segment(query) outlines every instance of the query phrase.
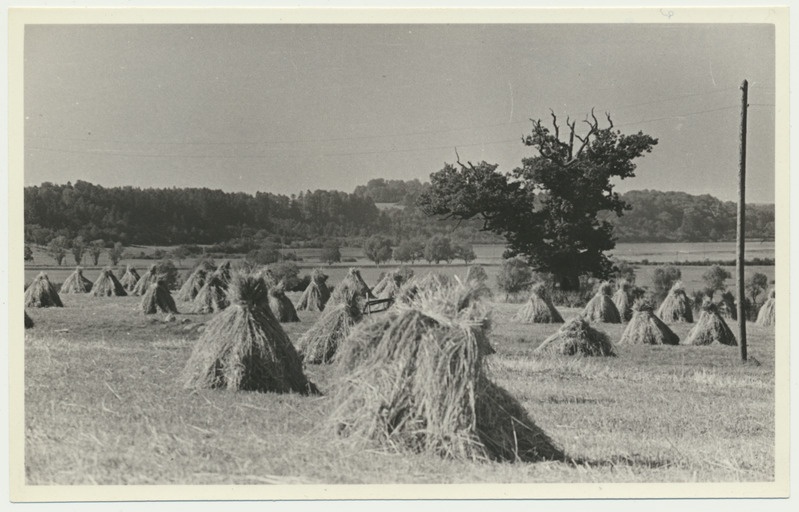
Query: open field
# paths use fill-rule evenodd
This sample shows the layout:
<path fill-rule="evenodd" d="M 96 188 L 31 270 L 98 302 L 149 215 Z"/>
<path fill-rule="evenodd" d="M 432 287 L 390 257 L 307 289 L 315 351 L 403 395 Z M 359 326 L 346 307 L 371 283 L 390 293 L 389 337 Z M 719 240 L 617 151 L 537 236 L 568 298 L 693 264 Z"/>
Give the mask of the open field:
<path fill-rule="evenodd" d="M 749 351 L 762 365 L 740 365 L 736 347 L 648 346 L 619 346 L 615 358 L 536 357 L 531 352 L 557 325 L 521 325 L 511 319 L 519 305 L 494 302 L 491 342 L 498 352 L 488 358 L 492 378 L 518 399 L 534 419 L 575 462 L 513 463 L 464 463 L 380 450 L 360 451 L 336 437 L 326 420 L 332 404 L 328 396 L 317 397 L 221 391 L 187 392 L 175 382 L 199 334 L 198 329 L 211 315 L 179 314 L 175 323 L 164 323 L 162 315 L 147 319 L 137 311 L 138 297 L 101 299 L 80 295 L 62 295 L 66 307 L 28 310 L 37 325 L 25 333 L 26 475 L 29 484 L 182 484 L 536 482 L 621 482 L 766 481 L 774 479 L 774 330 L 749 323 Z M 331 367 L 307 366 L 306 374 L 325 394 L 334 385 Z M 301 323 L 283 325 L 293 341 L 316 320 L 317 313 L 300 312 Z M 597 324 L 614 341 L 620 338 L 623 325 Z M 678 325 L 673 329 L 683 339 L 690 326 Z M 562 308 L 567 319 L 578 311 Z"/>

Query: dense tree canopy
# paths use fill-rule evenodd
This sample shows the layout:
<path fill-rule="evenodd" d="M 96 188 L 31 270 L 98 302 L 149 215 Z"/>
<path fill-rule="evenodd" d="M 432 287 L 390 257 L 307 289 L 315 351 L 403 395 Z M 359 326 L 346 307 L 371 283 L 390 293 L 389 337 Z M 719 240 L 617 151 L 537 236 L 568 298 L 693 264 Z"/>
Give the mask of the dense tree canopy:
<path fill-rule="evenodd" d="M 498 173 L 497 166 L 482 162 L 477 165 L 458 163 L 459 168 L 449 165 L 431 176 L 432 189 L 421 194 L 418 202 L 426 214 L 457 219 L 482 218 L 485 229 L 502 235 L 507 241 L 506 256 L 523 255 L 535 269 L 552 272 L 562 288 L 576 288 L 579 284 L 578 276 L 585 272 L 600 277 L 606 277 L 613 267 L 604 252 L 615 247 L 612 223 L 599 218 L 599 213 L 605 211 L 620 216 L 629 207 L 614 189 L 613 180 L 634 177 L 636 167 L 633 161 L 651 150 L 658 140 L 642 133 L 627 135 L 613 129 L 611 118 L 607 116 L 609 126 L 602 129 L 592 111 L 588 132 L 581 136 L 575 128 L 576 123 L 567 119 L 568 134 L 565 141 L 561 139 L 557 118 L 552 114 L 553 132 L 539 120 L 533 123 L 532 133 L 523 139 L 524 144 L 535 149 L 536 155 L 523 159 L 522 166 L 508 174 Z"/>

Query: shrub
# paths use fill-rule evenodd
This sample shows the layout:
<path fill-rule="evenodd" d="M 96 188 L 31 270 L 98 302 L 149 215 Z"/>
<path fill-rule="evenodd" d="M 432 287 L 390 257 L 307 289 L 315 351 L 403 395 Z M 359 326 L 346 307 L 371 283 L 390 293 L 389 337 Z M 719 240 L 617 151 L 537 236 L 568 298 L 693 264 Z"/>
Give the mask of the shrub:
<path fill-rule="evenodd" d="M 341 255 L 338 241 L 332 240 L 325 243 L 322 249 L 320 257 L 320 261 L 330 264 L 342 261 L 341 260 Z"/>
<path fill-rule="evenodd" d="M 705 286 L 704 290 L 707 295 L 712 298 L 716 291 L 726 291 L 726 280 L 732 277 L 731 276 L 730 272 L 718 265 L 713 265 L 702 276 Z"/>
<path fill-rule="evenodd" d="M 500 290 L 506 294 L 506 298 L 511 295 L 529 289 L 533 282 L 533 272 L 525 260 L 518 256 L 513 258 L 505 259 L 496 278 L 497 284 Z"/>

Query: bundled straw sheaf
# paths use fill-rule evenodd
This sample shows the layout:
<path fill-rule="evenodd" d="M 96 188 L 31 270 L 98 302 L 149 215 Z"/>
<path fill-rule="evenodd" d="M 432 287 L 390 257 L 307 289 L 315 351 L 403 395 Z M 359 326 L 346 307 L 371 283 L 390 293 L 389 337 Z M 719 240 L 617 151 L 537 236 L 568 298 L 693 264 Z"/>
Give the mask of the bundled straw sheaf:
<path fill-rule="evenodd" d="M 34 323 L 30 316 L 25 311 L 24 313 L 24 325 L 25 329 L 31 328 L 34 327 Z"/>
<path fill-rule="evenodd" d="M 387 273 L 372 290 L 372 292 L 377 298 L 384 299 L 388 299 L 393 298 L 398 295 L 403 285 L 406 281 L 405 277 L 398 269 Z"/>
<path fill-rule="evenodd" d="M 303 361 L 307 364 L 325 364 L 331 362 L 343 341 L 349 334 L 354 325 L 361 321 L 363 317 L 362 311 L 364 302 L 363 297 L 350 290 L 344 298 L 344 302 L 336 303 L 329 302 L 315 324 L 299 338 L 297 346 Z"/>
<path fill-rule="evenodd" d="M 283 282 L 277 285 L 269 287 L 269 306 L 275 316 L 281 323 L 292 322 L 298 322 L 300 321 L 295 308 L 292 302 L 285 294 L 285 287 Z"/>
<path fill-rule="evenodd" d="M 155 314 L 160 311 L 164 313 L 178 313 L 175 302 L 165 283 L 156 277 L 147 289 L 140 304 L 141 309 L 144 314 Z"/>
<path fill-rule="evenodd" d="M 221 263 L 214 273 L 225 283 L 225 286 L 227 286 L 231 279 L 232 273 L 232 266 L 230 260 L 226 260 Z"/>
<path fill-rule="evenodd" d="M 222 276 L 214 272 L 207 277 L 204 284 L 195 297 L 191 307 L 193 311 L 199 313 L 212 313 L 223 310 L 228 307 L 229 303 L 228 299 L 227 286 Z"/>
<path fill-rule="evenodd" d="M 579 316 L 569 320 L 555 333 L 546 339 L 535 349 L 534 353 L 554 353 L 563 355 L 606 356 L 615 356 L 613 346 L 608 337 L 604 333 L 593 328 L 585 318 Z"/>
<path fill-rule="evenodd" d="M 134 287 L 132 291 L 132 295 L 144 295 L 147 291 L 150 286 L 154 282 L 157 277 L 157 265 L 151 264 L 147 272 L 141 275 L 141 276 Z"/>
<path fill-rule="evenodd" d="M 114 274 L 111 268 L 105 267 L 101 272 L 97 279 L 93 284 L 91 294 L 96 297 L 127 296 L 127 293 L 121 283 Z"/>
<path fill-rule="evenodd" d="M 687 295 L 683 287 L 681 282 L 676 282 L 657 311 L 657 316 L 667 323 L 680 322 L 693 323 L 693 314 L 691 301 Z"/>
<path fill-rule="evenodd" d="M 489 380 L 483 360 L 489 322 L 484 308 L 476 298 L 480 295 L 461 288 L 452 290 L 422 291 L 412 303 L 399 305 L 382 316 L 372 318 L 357 327 L 346 341 L 348 352 L 342 353 L 330 422 L 339 434 L 360 442 L 373 442 L 393 450 L 433 454 L 448 458 L 471 460 L 533 461 L 547 459 L 563 460 L 564 456 L 543 431 L 534 424 L 520 404 L 506 391 Z"/>
<path fill-rule="evenodd" d="M 536 283 L 531 289 L 531 297 L 519 310 L 515 316 L 515 320 L 525 323 L 563 323 L 564 320 L 553 304 L 544 283 Z"/>
<path fill-rule="evenodd" d="M 731 292 L 727 291 L 722 294 L 720 298 L 719 302 L 717 302 L 717 306 L 719 313 L 722 317 L 727 318 L 734 320 L 737 320 L 737 309 L 735 299 Z"/>
<path fill-rule="evenodd" d="M 775 291 L 773 288 L 770 292 L 769 297 L 761 307 L 758 314 L 756 323 L 761 326 L 771 326 L 775 324 Z"/>
<path fill-rule="evenodd" d="M 622 334 L 619 344 L 628 344 L 675 345 L 679 344 L 679 337 L 663 322 L 653 313 L 654 307 L 651 302 L 644 300 L 640 300 L 635 302 L 632 308 L 632 317 Z"/>
<path fill-rule="evenodd" d="M 232 274 L 229 286 L 230 306 L 211 320 L 196 343 L 182 374 L 184 387 L 190 389 L 220 388 L 232 390 L 246 390 L 266 392 L 296 392 L 304 394 L 315 394 L 319 391 L 304 375 L 300 358 L 280 324 L 268 307 L 268 287 L 261 276 Z"/>
<path fill-rule="evenodd" d="M 60 293 L 89 293 L 92 289 L 92 282 L 87 279 L 83 276 L 83 269 L 80 267 L 75 267 L 75 271 L 66 278 L 61 286 Z"/>
<path fill-rule="evenodd" d="M 696 324 L 690 331 L 683 343 L 687 345 L 708 345 L 712 344 L 737 345 L 737 341 L 733 333 L 719 313 L 716 305 L 708 299 L 702 304 L 702 311 Z"/>
<path fill-rule="evenodd" d="M 621 323 L 621 317 L 617 308 L 610 296 L 612 286 L 608 283 L 601 283 L 597 294 L 588 302 L 581 315 L 589 321 L 609 323 Z"/>
<path fill-rule="evenodd" d="M 630 298 L 631 285 L 625 281 L 621 281 L 618 286 L 617 290 L 612 297 L 613 302 L 623 322 L 624 321 L 629 321 L 633 314 L 631 296 Z"/>
<path fill-rule="evenodd" d="M 318 269 L 314 269 L 311 275 L 311 280 L 301 296 L 296 309 L 304 311 L 315 311 L 320 312 L 324 310 L 325 306 L 330 298 L 330 293 L 326 283 L 328 276 Z"/>
<path fill-rule="evenodd" d="M 413 301 L 417 294 L 421 291 L 437 291 L 447 287 L 453 284 L 453 280 L 446 275 L 435 272 L 429 272 L 423 275 L 415 277 L 407 281 L 402 287 L 396 297 L 396 301 L 402 303 L 409 303 Z M 477 285 L 482 289 L 484 294 L 490 294 L 490 291 L 485 286 Z"/>
<path fill-rule="evenodd" d="M 56 288 L 50 281 L 46 273 L 41 271 L 26 290 L 24 298 L 25 302 L 25 307 L 64 307 Z"/>
<path fill-rule="evenodd" d="M 213 268 L 208 269 L 208 265 L 201 265 L 196 268 L 191 273 L 181 287 L 177 295 L 178 299 L 189 302 L 194 300 L 202 288 L 204 286 L 209 275 L 214 272 Z"/>
<path fill-rule="evenodd" d="M 344 303 L 348 298 L 349 294 L 353 293 L 366 299 L 371 299 L 375 298 L 370 289 L 363 279 L 359 270 L 354 268 L 350 268 L 347 275 L 335 287 L 329 301 L 331 305 Z"/>
<path fill-rule="evenodd" d="M 140 278 L 140 276 L 136 270 L 132 265 L 127 265 L 125 272 L 119 281 L 127 292 L 133 293 L 133 291 Z"/>

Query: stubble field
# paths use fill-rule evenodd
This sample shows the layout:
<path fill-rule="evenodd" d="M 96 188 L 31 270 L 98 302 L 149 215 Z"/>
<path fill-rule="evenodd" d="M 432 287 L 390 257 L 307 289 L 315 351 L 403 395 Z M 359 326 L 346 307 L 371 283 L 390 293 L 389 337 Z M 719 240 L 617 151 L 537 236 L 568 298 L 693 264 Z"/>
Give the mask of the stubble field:
<path fill-rule="evenodd" d="M 25 332 L 25 470 L 28 484 L 183 484 L 541 482 L 656 482 L 769 481 L 774 479 L 774 329 L 748 324 L 750 353 L 761 365 L 740 365 L 736 347 L 648 346 L 617 346 L 618 358 L 535 357 L 532 350 L 559 325 L 522 325 L 511 319 L 519 305 L 494 301 L 491 342 L 498 352 L 487 358 L 491 377 L 519 400 L 536 423 L 572 458 L 572 462 L 509 463 L 468 463 L 394 452 L 378 447 L 364 451 L 337 437 L 327 420 L 334 372 L 327 366 L 306 366 L 306 374 L 325 393 L 322 397 L 208 390 L 194 393 L 181 388 L 177 378 L 208 315 L 178 314 L 176 322 L 165 323 L 162 315 L 146 317 L 138 312 L 139 297 L 97 298 L 81 295 L 62 295 L 65 307 L 28 310 L 37 325 Z M 300 312 L 301 323 L 283 325 L 293 342 L 312 324 L 319 314 Z M 596 324 L 615 341 L 619 339 L 624 325 Z M 683 339 L 691 326 L 677 324 L 673 329 Z M 565 319 L 577 314 L 577 309 L 560 308 Z M 188 304 L 178 301 L 178 309 L 186 312 Z M 295 302 L 300 294 L 288 294 Z"/>

